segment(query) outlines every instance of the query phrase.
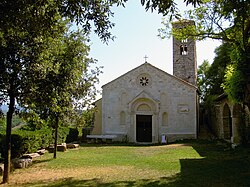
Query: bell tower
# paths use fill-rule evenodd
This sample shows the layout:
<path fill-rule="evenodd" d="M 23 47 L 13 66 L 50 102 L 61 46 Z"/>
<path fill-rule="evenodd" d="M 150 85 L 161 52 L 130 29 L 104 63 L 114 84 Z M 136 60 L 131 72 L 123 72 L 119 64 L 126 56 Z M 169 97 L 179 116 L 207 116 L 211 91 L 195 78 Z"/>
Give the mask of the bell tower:
<path fill-rule="evenodd" d="M 186 81 L 196 86 L 197 84 L 197 70 L 196 51 L 196 43 L 194 39 L 190 37 L 186 39 L 180 41 L 173 37 L 173 75 Z M 195 22 L 190 20 L 182 20 L 184 21 L 179 21 L 172 24 L 173 28 L 177 29 L 186 28 L 184 27 L 195 25 Z"/>

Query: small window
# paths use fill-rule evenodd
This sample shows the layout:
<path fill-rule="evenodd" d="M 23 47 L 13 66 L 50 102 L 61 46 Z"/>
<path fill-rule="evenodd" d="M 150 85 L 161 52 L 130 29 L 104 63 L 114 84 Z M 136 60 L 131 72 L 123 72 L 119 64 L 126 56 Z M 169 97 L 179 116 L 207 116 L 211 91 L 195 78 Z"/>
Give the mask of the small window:
<path fill-rule="evenodd" d="M 185 39 L 181 40 L 181 43 L 187 43 L 188 41 L 188 39 Z"/>
<path fill-rule="evenodd" d="M 180 48 L 180 55 L 187 55 L 188 53 L 187 45 L 181 45 Z"/>

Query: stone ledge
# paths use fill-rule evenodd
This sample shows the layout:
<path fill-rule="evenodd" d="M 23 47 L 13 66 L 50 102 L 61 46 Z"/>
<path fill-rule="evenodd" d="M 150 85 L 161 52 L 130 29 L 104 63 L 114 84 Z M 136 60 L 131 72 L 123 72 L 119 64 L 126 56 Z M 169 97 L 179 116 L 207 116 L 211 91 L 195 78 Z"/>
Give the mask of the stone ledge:
<path fill-rule="evenodd" d="M 57 145 L 57 151 L 64 152 L 67 150 L 66 144 L 60 144 L 62 145 Z M 49 153 L 53 153 L 54 151 L 54 145 L 52 144 L 50 144 L 48 148 Z"/>
<path fill-rule="evenodd" d="M 67 149 L 74 149 L 79 148 L 79 144 L 70 143 L 66 145 Z"/>
<path fill-rule="evenodd" d="M 28 158 L 16 158 L 18 159 L 13 159 L 12 162 L 14 168 L 26 168 L 32 164 L 32 159 Z"/>

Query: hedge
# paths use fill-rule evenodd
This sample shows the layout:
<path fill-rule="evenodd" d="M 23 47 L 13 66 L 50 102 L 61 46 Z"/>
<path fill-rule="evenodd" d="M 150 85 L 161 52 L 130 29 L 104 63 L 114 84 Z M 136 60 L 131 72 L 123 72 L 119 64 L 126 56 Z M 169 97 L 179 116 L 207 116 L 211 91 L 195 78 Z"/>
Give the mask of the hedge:
<path fill-rule="evenodd" d="M 30 153 L 35 152 L 39 149 L 42 148 L 47 148 L 49 144 L 53 144 L 54 143 L 53 139 L 53 134 L 52 129 L 48 128 L 44 128 L 44 129 L 34 131 L 20 130 L 16 130 L 12 132 L 11 139 L 11 157 L 14 158 L 20 157 L 22 155 L 26 153 Z M 64 143 L 69 132 L 69 128 L 67 127 L 60 127 L 58 130 L 58 144 Z M 1 157 L 4 158 L 5 156 L 5 134 L 1 132 L 0 135 L 0 149 Z"/>
<path fill-rule="evenodd" d="M 78 139 L 79 133 L 78 128 L 69 128 L 69 132 L 66 139 L 66 143 L 71 143 L 77 141 L 78 141 Z"/>

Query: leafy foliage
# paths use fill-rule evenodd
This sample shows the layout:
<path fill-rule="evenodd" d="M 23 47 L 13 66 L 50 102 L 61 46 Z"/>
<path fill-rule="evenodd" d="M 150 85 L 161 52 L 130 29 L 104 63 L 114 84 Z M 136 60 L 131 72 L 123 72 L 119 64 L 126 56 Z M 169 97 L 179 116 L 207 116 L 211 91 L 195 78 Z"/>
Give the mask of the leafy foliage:
<path fill-rule="evenodd" d="M 144 7 L 145 5 L 146 10 L 150 10 L 152 11 L 157 10 L 158 12 L 159 13 L 163 13 L 161 14 L 166 15 L 169 14 L 172 18 L 173 16 L 177 18 L 180 16 L 178 12 L 177 4 L 172 0 L 141 0 L 141 3 Z M 184 3 L 186 3 L 186 5 L 193 4 L 191 5 L 196 6 L 202 3 L 202 0 L 184 0 Z"/>
<path fill-rule="evenodd" d="M 5 130 L 6 128 L 6 122 L 5 117 L 0 117 L 0 132 Z"/>
<path fill-rule="evenodd" d="M 208 79 L 207 77 L 207 73 L 210 67 L 210 65 L 208 61 L 206 60 L 198 67 L 197 76 L 197 85 L 199 89 L 199 90 L 201 93 L 200 99 L 203 101 L 205 98 L 207 92 L 210 87 L 207 83 Z"/>
<path fill-rule="evenodd" d="M 90 108 L 86 110 L 83 110 L 79 116 L 78 117 L 77 119 L 76 117 L 75 123 L 77 127 L 91 127 L 93 124 L 94 118 L 94 114 L 96 109 L 94 108 Z"/>
<path fill-rule="evenodd" d="M 78 128 L 71 128 L 73 127 L 69 128 L 69 132 L 66 138 L 66 143 L 69 143 L 78 141 L 78 139 L 79 133 Z"/>
<path fill-rule="evenodd" d="M 237 70 L 234 66 L 234 64 L 229 66 L 228 65 L 227 70 L 225 76 L 226 79 L 224 85 L 223 83 L 224 90 L 225 88 L 226 93 L 228 93 L 231 100 L 235 100 L 233 101 L 239 102 L 243 101 L 244 93 L 245 93 L 244 88 L 245 83 L 246 85 L 246 81 L 244 77 L 244 76 L 241 71 Z"/>
<path fill-rule="evenodd" d="M 205 103 L 209 96 L 214 95 L 219 95 L 223 93 L 224 93 L 223 86 L 223 85 L 225 81 L 225 76 L 227 68 L 228 65 L 231 64 L 231 59 L 230 57 L 232 49 L 232 46 L 227 43 L 224 43 L 215 49 L 215 57 L 213 63 L 210 65 L 208 61 L 204 61 L 203 64 L 199 66 L 198 71 L 198 86 L 201 92 L 201 100 Z"/>
<path fill-rule="evenodd" d="M 30 153 L 35 152 L 40 148 L 44 148 L 47 147 L 52 140 L 52 133 L 50 129 L 42 129 L 44 130 L 36 131 L 30 131 L 18 130 L 14 131 L 12 135 L 11 134 L 12 145 L 11 143 L 12 150 L 11 154 L 12 158 L 16 158 L 21 156 L 26 153 Z M 6 154 L 5 148 L 6 150 L 5 143 L 5 134 L 2 134 L 0 138 L 1 146 L 1 154 L 4 159 L 6 156 L 5 152 Z"/>
<path fill-rule="evenodd" d="M 16 158 L 21 156 L 26 153 L 33 153 L 42 148 L 46 148 L 51 144 L 53 143 L 53 133 L 51 128 L 41 128 L 43 129 L 33 131 L 29 130 L 16 130 L 12 132 L 11 138 L 12 142 L 11 147 L 12 147 L 11 152 L 12 150 L 11 154 L 12 158 Z M 60 127 L 58 131 L 58 142 L 59 144 L 67 142 L 66 141 L 66 139 L 69 133 L 69 128 L 67 127 Z M 5 144 L 5 133 L 1 132 L 0 135 L 0 151 L 2 158 L 5 158 L 5 151 L 6 147 L 4 146 Z"/>

